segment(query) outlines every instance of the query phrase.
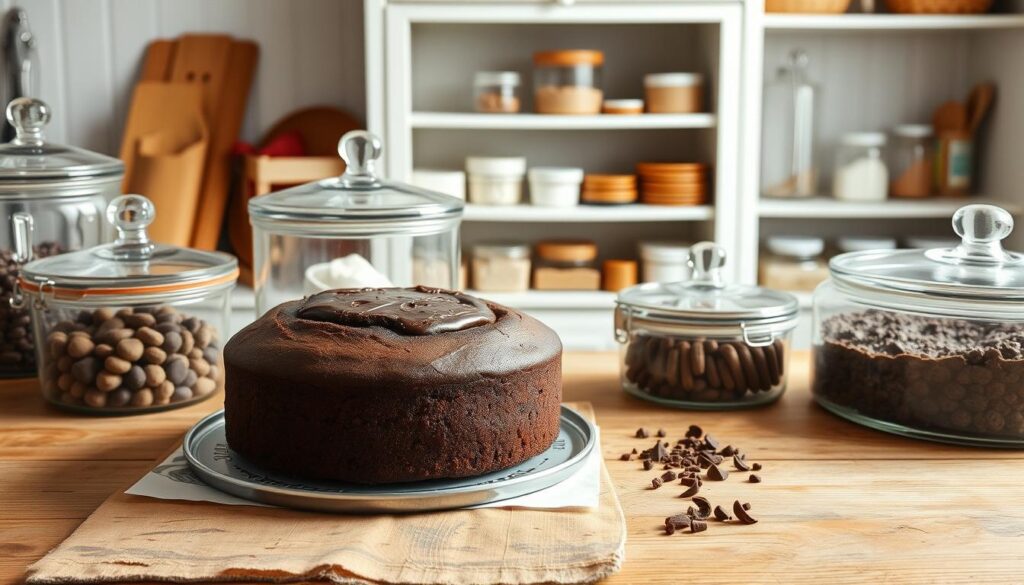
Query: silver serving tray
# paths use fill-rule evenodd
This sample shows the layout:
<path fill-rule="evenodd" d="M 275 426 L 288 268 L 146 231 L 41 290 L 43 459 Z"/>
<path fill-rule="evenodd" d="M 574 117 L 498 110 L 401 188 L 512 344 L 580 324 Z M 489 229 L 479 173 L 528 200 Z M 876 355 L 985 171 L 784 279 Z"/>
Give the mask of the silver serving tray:
<path fill-rule="evenodd" d="M 580 468 L 596 442 L 596 432 L 592 423 L 571 409 L 562 405 L 560 433 L 549 449 L 517 466 L 504 470 L 475 477 L 393 484 L 367 485 L 305 480 L 267 471 L 248 461 L 230 449 L 226 441 L 223 411 L 218 411 L 201 420 L 186 433 L 183 445 L 184 454 L 194 473 L 207 484 L 226 493 L 252 501 L 278 506 L 311 510 L 346 513 L 416 512 L 461 508 L 505 500 L 535 492 L 556 484 L 571 476 Z"/>

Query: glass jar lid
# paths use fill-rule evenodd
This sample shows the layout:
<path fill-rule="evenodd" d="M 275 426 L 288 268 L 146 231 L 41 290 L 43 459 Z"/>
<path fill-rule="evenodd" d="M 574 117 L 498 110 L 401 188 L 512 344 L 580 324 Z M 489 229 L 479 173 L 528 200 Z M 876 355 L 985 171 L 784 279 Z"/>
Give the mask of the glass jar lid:
<path fill-rule="evenodd" d="M 252 223 L 275 233 L 328 236 L 437 233 L 454 227 L 462 217 L 464 204 L 459 198 L 401 183 L 382 180 L 376 173 L 376 164 L 382 153 L 382 142 L 376 135 L 366 131 L 350 131 L 339 141 L 339 152 L 347 166 L 342 175 L 259 196 L 250 200 L 248 207 Z"/>
<path fill-rule="evenodd" d="M 724 249 L 712 242 L 702 242 L 691 246 L 688 263 L 694 272 L 691 281 L 671 283 L 646 283 L 628 288 L 620 292 L 617 299 L 617 312 L 625 316 L 621 329 L 628 331 L 633 324 L 652 323 L 701 326 L 711 329 L 722 329 L 743 334 L 749 343 L 756 345 L 759 341 L 747 336 L 754 326 L 768 326 L 763 332 L 772 340 L 777 332 L 791 329 L 794 325 L 799 306 L 798 300 L 791 294 L 755 286 L 723 282 L 721 272 L 725 259 Z"/>
<path fill-rule="evenodd" d="M 867 302 L 879 301 L 887 306 L 903 306 L 913 310 L 926 305 L 946 311 L 951 310 L 960 314 L 984 314 L 992 310 L 1024 309 L 1024 254 L 1004 250 L 1001 243 L 1013 230 L 1013 216 L 1003 209 L 992 205 L 974 204 L 959 208 L 952 217 L 952 225 L 961 242 L 954 247 L 944 248 L 851 252 L 834 257 L 830 262 L 830 271 L 837 284 Z"/>
<path fill-rule="evenodd" d="M 149 199 L 139 195 L 126 195 L 115 198 L 107 207 L 106 217 L 116 228 L 118 236 L 115 242 L 79 251 L 44 258 L 27 263 L 22 267 L 19 285 L 21 290 L 62 299 L 74 299 L 89 296 L 133 296 L 154 294 L 174 296 L 233 285 L 238 276 L 237 259 L 231 255 L 156 243 L 149 240 L 146 229 L 155 218 L 155 207 Z M 15 225 L 28 227 L 16 230 L 16 256 L 23 259 L 31 248 L 31 215 L 20 213 L 15 216 Z"/>
<path fill-rule="evenodd" d="M 11 142 L 0 145 L 0 193 L 7 185 L 54 181 L 83 180 L 93 177 L 106 177 L 123 174 L 124 164 L 118 159 L 79 148 L 50 143 L 45 140 L 44 130 L 51 118 L 50 108 L 46 103 L 37 99 L 24 97 L 12 100 L 6 110 L 6 119 L 14 127 L 16 134 Z"/>

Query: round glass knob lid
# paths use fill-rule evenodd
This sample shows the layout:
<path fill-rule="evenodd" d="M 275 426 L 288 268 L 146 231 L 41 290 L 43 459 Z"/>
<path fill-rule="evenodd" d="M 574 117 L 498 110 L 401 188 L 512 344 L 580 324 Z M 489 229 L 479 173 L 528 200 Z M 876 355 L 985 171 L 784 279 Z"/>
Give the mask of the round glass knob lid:
<path fill-rule="evenodd" d="M 955 212 L 952 219 L 953 229 L 961 239 L 961 243 L 954 248 L 946 250 L 939 249 L 926 251 L 926 255 L 930 258 L 946 263 L 980 265 L 998 265 L 1021 262 L 1022 256 L 1004 250 L 1001 243 L 1013 231 L 1014 223 L 1012 215 L 1000 207 L 983 204 L 973 204 L 962 207 Z"/>
<path fill-rule="evenodd" d="M 346 164 L 346 169 L 342 177 L 343 182 L 352 184 L 365 185 L 379 183 L 375 167 L 383 152 L 383 143 L 377 135 L 365 130 L 355 130 L 347 133 L 340 139 L 338 149 L 340 155 Z"/>
<path fill-rule="evenodd" d="M 154 247 L 148 237 L 147 228 L 154 221 L 156 213 L 154 204 L 147 198 L 143 196 L 130 194 L 117 197 L 107 206 L 106 213 L 107 220 L 114 225 L 117 231 L 117 238 L 112 249 L 115 257 L 119 259 L 134 260 L 141 260 L 148 259 L 152 254 Z"/>
<path fill-rule="evenodd" d="M 51 118 L 51 112 L 49 106 L 41 100 L 27 97 L 13 99 L 8 105 L 6 111 L 6 119 L 14 127 L 16 135 L 12 142 L 16 144 L 37 146 L 43 144 L 43 131 Z"/>
<path fill-rule="evenodd" d="M 722 269 L 726 261 L 726 252 L 722 247 L 712 242 L 700 242 L 690 247 L 688 262 L 693 272 L 692 282 L 717 288 L 722 288 Z"/>

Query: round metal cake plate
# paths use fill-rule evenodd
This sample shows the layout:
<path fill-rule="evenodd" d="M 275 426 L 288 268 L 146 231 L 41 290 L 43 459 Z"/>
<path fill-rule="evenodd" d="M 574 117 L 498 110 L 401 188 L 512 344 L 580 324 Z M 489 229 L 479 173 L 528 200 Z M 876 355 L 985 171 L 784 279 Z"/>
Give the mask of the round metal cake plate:
<path fill-rule="evenodd" d="M 462 508 L 514 498 L 541 490 L 561 482 L 577 472 L 596 445 L 596 430 L 592 423 L 571 409 L 562 405 L 559 435 L 548 450 L 518 465 L 498 472 L 467 478 L 378 485 L 347 484 L 299 479 L 267 471 L 246 460 L 229 448 L 226 440 L 223 410 L 203 418 L 186 433 L 183 444 L 184 454 L 194 473 L 208 485 L 234 496 L 261 503 L 290 508 L 343 513 L 405 513 Z"/>

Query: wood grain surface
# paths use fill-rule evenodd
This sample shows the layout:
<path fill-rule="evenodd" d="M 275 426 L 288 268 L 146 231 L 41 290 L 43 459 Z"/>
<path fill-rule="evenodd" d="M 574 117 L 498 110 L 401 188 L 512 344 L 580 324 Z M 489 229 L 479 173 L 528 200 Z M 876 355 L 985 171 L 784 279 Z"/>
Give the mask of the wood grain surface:
<path fill-rule="evenodd" d="M 591 401 L 602 429 L 602 449 L 629 523 L 625 566 L 609 583 L 831 583 L 1024 583 L 1024 453 L 939 445 L 890 436 L 841 421 L 813 405 L 807 387 L 807 355 L 796 355 L 790 390 L 776 405 L 755 410 L 711 413 L 669 410 L 628 397 L 619 390 L 614 354 L 567 354 L 565 362 L 565 400 Z M 111 493 L 133 483 L 203 414 L 219 407 L 219 397 L 185 409 L 152 415 L 102 418 L 71 415 L 44 406 L 34 382 L 8 382 L 0 385 L 0 583 L 21 583 L 25 567 L 63 539 Z M 684 511 L 689 503 L 679 498 L 682 488 L 673 482 L 655 491 L 649 488 L 653 472 L 643 472 L 638 461 L 618 461 L 622 452 L 650 447 L 654 440 L 633 438 L 636 427 L 665 428 L 671 440 L 680 437 L 690 423 L 699 424 L 725 442 L 743 447 L 749 460 L 763 463 L 763 484 L 746 483 L 746 474 L 734 471 L 726 482 L 706 482 L 701 495 L 726 506 L 736 499 L 751 502 L 757 525 L 712 522 L 706 533 L 665 535 L 662 527 L 665 516 Z"/>

